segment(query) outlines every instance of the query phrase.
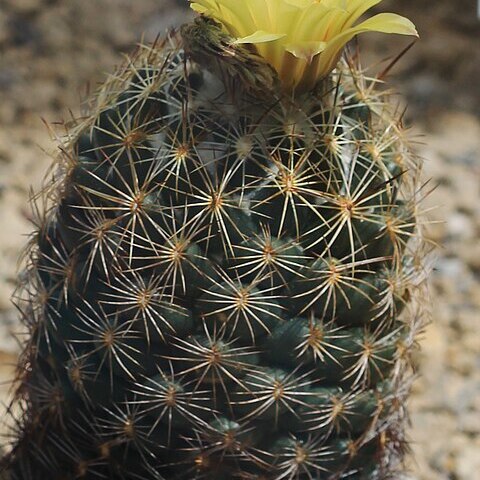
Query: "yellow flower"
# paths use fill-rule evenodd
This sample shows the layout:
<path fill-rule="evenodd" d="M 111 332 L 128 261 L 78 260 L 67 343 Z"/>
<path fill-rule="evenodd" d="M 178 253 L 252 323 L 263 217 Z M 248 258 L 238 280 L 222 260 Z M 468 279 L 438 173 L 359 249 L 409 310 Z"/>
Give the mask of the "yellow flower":
<path fill-rule="evenodd" d="M 191 7 L 199 13 L 209 16 L 221 24 L 227 33 L 233 37 L 235 44 L 251 44 L 255 46 L 259 54 L 274 67 L 286 89 L 298 89 L 303 91 L 313 87 L 317 81 L 327 76 L 335 67 L 339 60 L 345 45 L 357 34 L 370 31 L 408 35 L 418 35 L 413 23 L 401 16 L 390 13 L 378 14 L 360 23 L 354 24 L 368 10 L 382 0 L 197 0 L 191 2 Z"/>

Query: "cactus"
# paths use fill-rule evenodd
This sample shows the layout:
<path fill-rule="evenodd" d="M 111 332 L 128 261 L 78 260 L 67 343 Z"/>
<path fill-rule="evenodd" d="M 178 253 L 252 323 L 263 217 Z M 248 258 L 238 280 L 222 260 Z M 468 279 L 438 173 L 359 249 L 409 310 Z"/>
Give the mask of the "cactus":
<path fill-rule="evenodd" d="M 9 480 L 59 479 L 381 479 L 396 476 L 406 447 L 404 402 L 412 379 L 411 354 L 423 318 L 413 298 L 420 293 L 424 272 L 421 257 L 423 245 L 418 215 L 420 160 L 410 151 L 399 113 L 376 78 L 366 77 L 357 59 L 341 53 L 334 37 L 307 61 L 298 51 L 312 47 L 312 40 L 289 47 L 290 74 L 277 55 L 282 35 L 270 33 L 269 45 L 238 37 L 235 28 L 248 38 L 249 32 L 215 9 L 222 3 L 205 0 L 192 5 L 203 15 L 152 46 L 141 46 L 125 66 L 107 80 L 89 106 L 89 115 L 68 126 L 56 172 L 44 195 L 46 201 L 30 246 L 20 304 L 28 334 L 19 367 L 16 420 L 10 454 L 3 459 Z M 343 43 L 364 29 L 415 34 L 407 19 L 384 13 L 380 18 L 347 34 Z M 325 2 L 265 0 L 257 5 L 274 4 L 309 15 L 346 12 Z M 351 0 L 349 26 L 368 8 Z"/>

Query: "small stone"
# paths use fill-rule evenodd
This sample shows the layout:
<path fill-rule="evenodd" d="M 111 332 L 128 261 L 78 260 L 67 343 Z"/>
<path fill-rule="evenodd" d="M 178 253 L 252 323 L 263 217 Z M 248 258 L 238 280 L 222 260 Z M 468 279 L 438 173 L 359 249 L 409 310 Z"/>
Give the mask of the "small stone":
<path fill-rule="evenodd" d="M 43 0 L 5 0 L 7 8 L 11 9 L 14 13 L 29 14 L 38 11 L 42 8 Z"/>
<path fill-rule="evenodd" d="M 464 274 L 466 270 L 465 266 L 459 259 L 455 258 L 440 258 L 436 265 L 437 274 L 447 277 L 452 278 L 459 278 Z"/>
<path fill-rule="evenodd" d="M 480 438 L 478 437 L 463 447 L 458 453 L 457 462 L 456 474 L 455 478 L 459 480 L 478 480 L 480 477 Z"/>
<path fill-rule="evenodd" d="M 460 426 L 461 431 L 465 432 L 466 434 L 480 438 L 480 411 L 470 411 L 463 414 L 461 418 L 459 428 Z"/>
<path fill-rule="evenodd" d="M 473 219 L 467 215 L 459 212 L 456 212 L 448 218 L 446 223 L 447 225 L 447 231 L 450 236 L 454 238 L 459 238 L 463 240 L 468 240 L 474 237 L 476 233 L 474 228 Z"/>

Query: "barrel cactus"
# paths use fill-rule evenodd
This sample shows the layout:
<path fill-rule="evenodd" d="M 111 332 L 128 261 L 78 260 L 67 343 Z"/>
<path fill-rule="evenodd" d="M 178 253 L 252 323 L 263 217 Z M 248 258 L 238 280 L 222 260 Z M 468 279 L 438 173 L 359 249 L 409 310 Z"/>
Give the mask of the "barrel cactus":
<path fill-rule="evenodd" d="M 198 18 L 155 44 L 141 46 L 123 67 L 106 81 L 89 105 L 89 114 L 69 125 L 53 177 L 41 198 L 45 200 L 30 247 L 19 304 L 28 333 L 19 367 L 14 438 L 3 463 L 8 480 L 53 479 L 279 480 L 397 478 L 406 444 L 404 429 L 406 418 L 405 403 L 412 377 L 411 353 L 423 319 L 415 298 L 424 278 L 421 229 L 418 218 L 420 161 L 410 152 L 399 109 L 393 107 L 379 77 L 366 77 L 357 57 L 344 53 L 344 45 L 358 33 L 370 31 L 416 35 L 414 25 L 396 14 L 379 14 L 358 24 L 358 18 L 379 1 L 325 0 L 199 0 L 192 3 Z"/>

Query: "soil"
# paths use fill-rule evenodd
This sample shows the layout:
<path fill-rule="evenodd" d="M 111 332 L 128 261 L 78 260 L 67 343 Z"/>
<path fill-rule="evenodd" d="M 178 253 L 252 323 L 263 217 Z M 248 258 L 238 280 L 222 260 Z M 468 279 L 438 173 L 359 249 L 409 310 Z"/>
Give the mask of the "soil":
<path fill-rule="evenodd" d="M 431 283 L 432 321 L 420 339 L 419 373 L 410 402 L 411 420 L 410 436 L 412 449 L 407 480 L 480 480 L 480 241 L 480 93 L 477 86 L 480 75 L 480 25 L 474 0 L 438 0 L 432 5 L 432 0 L 387 0 L 381 3 L 381 10 L 402 13 L 415 21 L 422 37 L 397 63 L 388 81 L 403 94 L 408 107 L 406 118 L 413 125 L 412 134 L 418 151 L 425 160 L 425 180 L 431 179 L 426 189 L 434 190 L 422 206 L 429 218 L 429 238 L 438 244 Z M 56 149 L 54 140 L 55 122 L 80 114 L 80 102 L 123 58 L 136 42 L 152 40 L 171 26 L 183 23 L 190 15 L 182 0 L 0 0 L 0 226 L 0 395 L 0 400 L 6 401 L 18 347 L 11 334 L 19 329 L 18 316 L 10 301 L 17 279 L 17 260 L 32 228 L 28 200 L 31 189 L 38 190 Z M 360 40 L 364 63 L 373 65 L 373 71 L 382 68 L 378 61 L 393 57 L 410 43 L 409 39 L 371 35 Z"/>

